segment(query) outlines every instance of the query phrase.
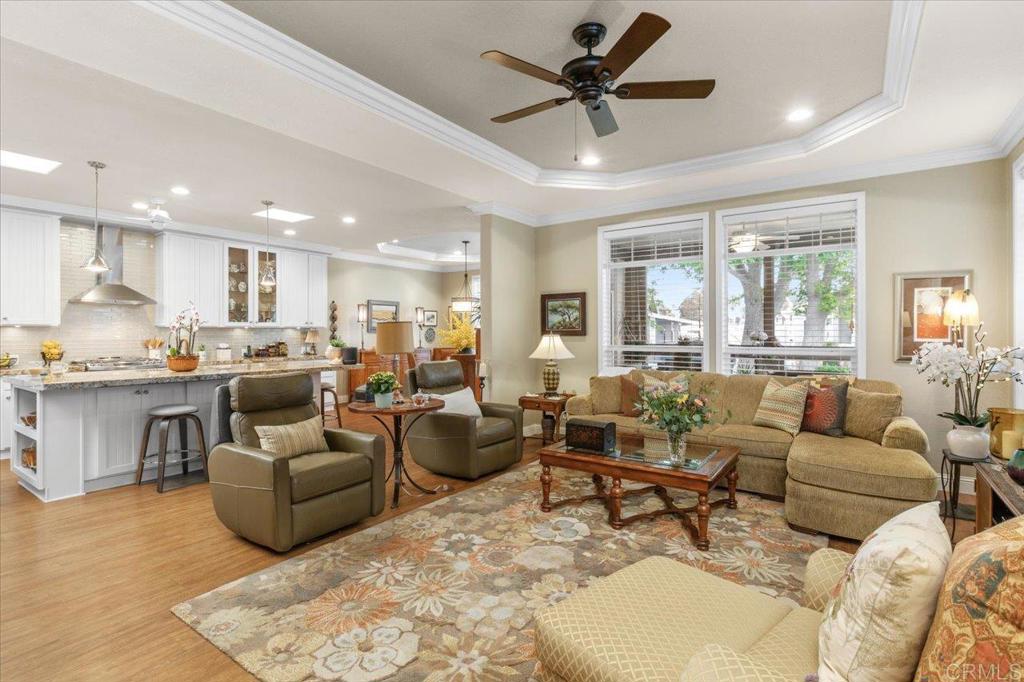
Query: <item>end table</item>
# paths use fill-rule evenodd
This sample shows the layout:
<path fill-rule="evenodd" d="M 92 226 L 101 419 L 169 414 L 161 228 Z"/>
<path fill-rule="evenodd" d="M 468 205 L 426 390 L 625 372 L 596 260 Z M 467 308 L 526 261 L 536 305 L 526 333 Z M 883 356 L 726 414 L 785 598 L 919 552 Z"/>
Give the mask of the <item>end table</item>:
<path fill-rule="evenodd" d="M 940 482 L 942 486 L 943 497 L 942 518 L 944 523 L 949 516 L 953 521 L 950 534 L 951 541 L 955 534 L 959 502 L 961 469 L 962 465 L 973 465 L 991 461 L 989 457 L 982 459 L 960 456 L 945 448 L 942 450 L 943 458 L 940 470 Z"/>
<path fill-rule="evenodd" d="M 519 406 L 525 410 L 531 409 L 542 411 L 542 445 L 546 445 L 557 440 L 558 426 L 568 400 L 572 396 L 567 394 L 560 394 L 551 396 L 541 395 L 525 395 L 519 398 Z"/>

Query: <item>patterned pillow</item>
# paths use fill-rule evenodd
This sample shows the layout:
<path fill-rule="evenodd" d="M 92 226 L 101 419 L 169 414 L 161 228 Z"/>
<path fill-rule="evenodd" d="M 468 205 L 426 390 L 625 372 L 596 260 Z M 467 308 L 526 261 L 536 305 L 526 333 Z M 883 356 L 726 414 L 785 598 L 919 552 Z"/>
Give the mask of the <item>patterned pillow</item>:
<path fill-rule="evenodd" d="M 323 434 L 323 424 L 321 416 L 317 415 L 306 420 L 292 424 L 277 426 L 255 426 L 256 432 L 260 439 L 260 446 L 263 450 L 289 456 L 295 456 L 309 453 L 329 451 L 329 449 Z"/>
<path fill-rule="evenodd" d="M 752 421 L 753 425 L 762 426 L 782 430 L 795 436 L 799 431 L 803 418 L 808 388 L 807 384 L 803 382 L 798 382 L 785 386 L 772 377 L 765 387 L 758 408 Z"/>
<path fill-rule="evenodd" d="M 636 406 L 640 401 L 640 391 L 641 387 L 628 376 L 621 376 L 621 407 L 623 415 L 629 417 L 638 417 L 640 414 L 640 409 Z"/>
<path fill-rule="evenodd" d="M 950 678 L 951 673 L 961 679 L 970 679 L 972 670 L 977 680 L 1011 680 L 1024 673 L 1024 521 L 1024 517 L 1017 517 L 958 543 L 944 580 L 935 616 L 915 677 L 916 682 L 939 682 Z"/>
<path fill-rule="evenodd" d="M 801 430 L 837 437 L 843 437 L 846 414 L 848 383 L 844 382 L 821 388 L 812 385 L 808 389 Z"/>
<path fill-rule="evenodd" d="M 873 682 L 903 682 L 912 678 L 934 613 L 936 601 L 951 554 L 951 548 L 946 528 L 938 516 L 938 502 L 929 502 L 912 508 L 889 520 L 867 537 L 850 562 L 845 573 L 834 589 L 819 628 L 819 679 L 824 680 L 863 680 Z"/>

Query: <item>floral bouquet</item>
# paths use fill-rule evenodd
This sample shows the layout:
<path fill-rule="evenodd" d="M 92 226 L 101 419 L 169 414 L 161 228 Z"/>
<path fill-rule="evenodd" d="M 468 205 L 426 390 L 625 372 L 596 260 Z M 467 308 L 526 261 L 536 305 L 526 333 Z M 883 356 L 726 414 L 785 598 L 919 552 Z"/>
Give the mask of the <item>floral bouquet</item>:
<path fill-rule="evenodd" d="M 476 341 L 476 330 L 467 314 L 451 313 L 449 320 L 449 328 L 438 330 L 438 337 L 444 346 L 458 349 L 462 353 L 474 348 Z"/>
<path fill-rule="evenodd" d="M 667 433 L 670 458 L 674 464 L 681 462 L 685 449 L 684 435 L 692 430 L 708 424 L 710 420 L 710 409 L 707 397 L 699 392 L 690 392 L 687 384 L 672 382 L 666 387 L 642 392 L 640 400 L 637 406 L 641 411 L 639 421 L 663 431 Z"/>

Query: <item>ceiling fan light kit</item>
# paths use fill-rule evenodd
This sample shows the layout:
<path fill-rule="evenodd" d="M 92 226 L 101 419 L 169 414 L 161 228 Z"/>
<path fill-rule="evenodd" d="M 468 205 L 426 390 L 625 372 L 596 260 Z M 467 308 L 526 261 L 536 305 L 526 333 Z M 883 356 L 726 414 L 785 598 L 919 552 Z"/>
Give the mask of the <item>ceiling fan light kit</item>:
<path fill-rule="evenodd" d="M 703 99 L 709 96 L 715 87 L 714 79 L 682 81 L 659 81 L 616 84 L 617 79 L 672 26 L 663 17 L 642 12 L 606 55 L 595 55 L 592 50 L 601 43 L 607 34 L 606 26 L 596 22 L 586 22 L 576 27 L 571 34 L 575 42 L 587 50 L 587 54 L 573 59 L 566 63 L 558 74 L 498 51 L 483 52 L 482 58 L 527 75 L 565 88 L 570 92 L 569 96 L 552 99 L 492 118 L 494 123 L 508 123 L 576 100 L 584 106 L 596 136 L 601 137 L 614 133 L 619 129 L 606 97 L 613 95 L 620 99 Z"/>

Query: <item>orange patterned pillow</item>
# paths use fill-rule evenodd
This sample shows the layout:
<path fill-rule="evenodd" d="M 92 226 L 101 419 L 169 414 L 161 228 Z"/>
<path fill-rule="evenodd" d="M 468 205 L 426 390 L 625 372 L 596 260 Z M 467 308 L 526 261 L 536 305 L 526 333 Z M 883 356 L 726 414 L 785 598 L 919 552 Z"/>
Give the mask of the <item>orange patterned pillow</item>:
<path fill-rule="evenodd" d="M 933 622 L 915 676 L 915 682 L 938 682 L 948 680 L 1024 680 L 1024 517 L 1017 517 L 958 543 L 947 570 Z"/>

